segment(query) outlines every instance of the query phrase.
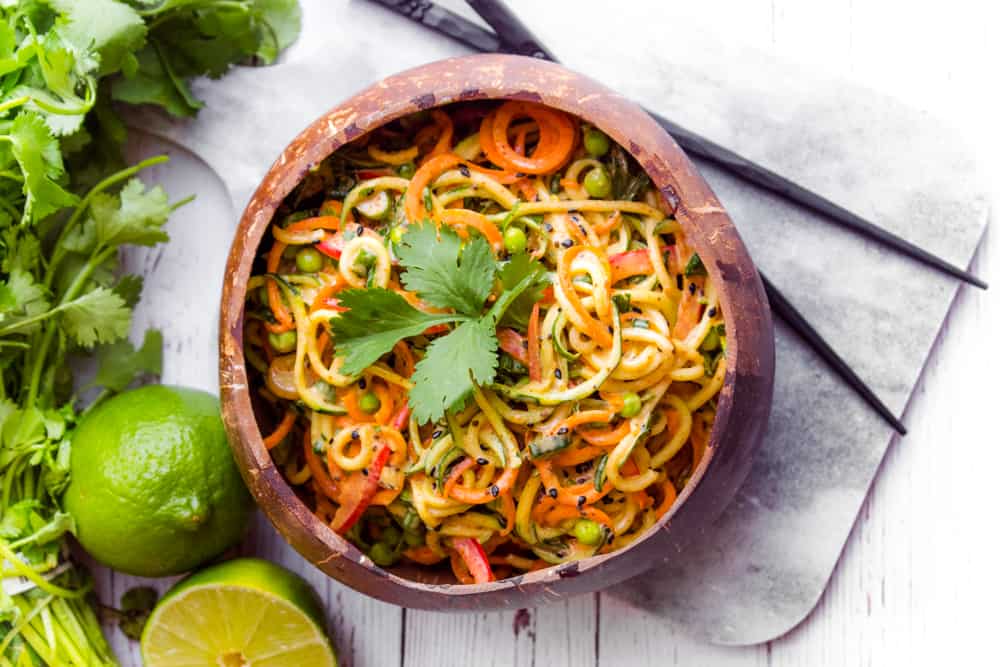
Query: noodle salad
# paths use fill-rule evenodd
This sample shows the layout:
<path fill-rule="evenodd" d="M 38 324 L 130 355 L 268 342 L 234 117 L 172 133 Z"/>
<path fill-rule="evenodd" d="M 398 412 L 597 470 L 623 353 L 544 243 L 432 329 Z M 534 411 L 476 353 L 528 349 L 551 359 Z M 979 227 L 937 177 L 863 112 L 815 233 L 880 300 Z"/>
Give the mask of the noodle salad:
<path fill-rule="evenodd" d="M 698 254 L 687 245 L 681 228 L 637 162 L 601 131 L 568 114 L 530 102 L 466 103 L 406 116 L 349 143 L 311 170 L 279 208 L 247 292 L 244 338 L 258 416 L 269 426 L 263 441 L 286 478 L 320 519 L 385 568 L 401 561 L 449 569 L 460 583 L 480 583 L 623 548 L 666 513 L 705 454 L 725 373 L 726 331 L 718 295 Z"/>

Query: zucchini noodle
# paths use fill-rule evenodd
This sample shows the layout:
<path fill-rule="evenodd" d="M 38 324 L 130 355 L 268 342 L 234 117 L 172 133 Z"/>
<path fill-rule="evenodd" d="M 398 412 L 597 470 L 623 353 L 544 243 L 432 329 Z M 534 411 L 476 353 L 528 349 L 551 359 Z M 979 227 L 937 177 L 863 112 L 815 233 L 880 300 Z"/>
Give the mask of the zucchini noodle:
<path fill-rule="evenodd" d="M 667 513 L 705 456 L 726 371 L 725 321 L 717 290 L 699 257 L 639 166 L 606 136 L 565 113 L 526 102 L 474 102 L 404 118 L 344 146 L 308 174 L 280 208 L 247 294 L 244 342 L 266 435 L 274 462 L 318 516 L 385 568 L 403 560 L 471 582 L 484 571 L 470 562 L 462 540 L 477 542 L 492 576 L 503 577 L 624 548 Z M 425 221 L 454 228 L 461 238 L 485 237 L 501 265 L 517 253 L 526 253 L 548 270 L 551 283 L 534 306 L 530 322 L 501 322 L 495 332 L 500 348 L 496 381 L 473 388 L 470 400 L 435 423 L 417 423 L 408 404 L 415 368 L 433 341 L 450 330 L 442 324 L 408 337 L 357 376 L 342 373 L 331 324 L 344 312 L 337 298 L 343 290 L 381 288 L 394 291 L 420 311 L 438 313 L 409 290 L 395 250 L 407 225 Z"/>

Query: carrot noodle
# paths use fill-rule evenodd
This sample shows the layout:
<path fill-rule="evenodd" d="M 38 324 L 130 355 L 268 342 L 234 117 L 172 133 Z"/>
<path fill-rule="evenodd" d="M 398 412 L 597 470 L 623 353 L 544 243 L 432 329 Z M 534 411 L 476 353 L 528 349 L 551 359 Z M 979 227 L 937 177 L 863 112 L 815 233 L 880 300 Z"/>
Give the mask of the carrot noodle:
<path fill-rule="evenodd" d="M 593 168 L 618 169 L 627 160 L 626 179 L 639 176 L 639 167 L 623 155 L 588 156 L 580 139 L 587 126 L 564 112 L 532 102 L 512 100 L 497 103 L 463 102 L 391 124 L 339 149 L 286 198 L 262 250 L 262 266 L 248 290 L 244 342 L 256 396 L 278 423 L 262 441 L 286 477 L 318 517 L 364 550 L 386 542 L 393 559 L 448 572 L 460 583 L 484 582 L 623 548 L 658 521 L 669 521 L 681 491 L 709 456 L 718 395 L 726 375 L 725 321 L 712 276 L 704 274 L 681 225 L 656 191 L 648 187 L 627 199 L 617 179 L 608 198 L 590 196 L 582 178 Z M 396 343 L 390 352 L 355 376 L 342 375 L 331 321 L 343 312 L 343 290 L 385 287 L 422 312 L 442 313 L 405 288 L 393 234 L 397 227 L 426 222 L 453 228 L 463 240 L 479 235 L 489 243 L 500 265 L 514 257 L 503 242 L 511 226 L 525 233 L 525 251 L 547 269 L 551 282 L 513 318 L 496 327 L 498 375 L 494 385 L 477 386 L 466 406 L 432 424 L 417 423 L 408 401 L 429 344 L 452 329 L 438 324 Z M 314 243 L 324 258 L 312 273 L 299 270 L 295 254 Z M 581 520 L 601 525 L 600 541 L 584 545 L 577 536 Z M 369 278 L 351 269 L 361 244 L 374 260 Z M 294 351 L 272 335 L 295 331 Z"/>
<path fill-rule="evenodd" d="M 291 430 L 296 418 L 294 411 L 290 410 L 285 413 L 282 420 L 274 431 L 269 435 L 263 441 L 267 449 L 271 449 L 282 442 Z"/>

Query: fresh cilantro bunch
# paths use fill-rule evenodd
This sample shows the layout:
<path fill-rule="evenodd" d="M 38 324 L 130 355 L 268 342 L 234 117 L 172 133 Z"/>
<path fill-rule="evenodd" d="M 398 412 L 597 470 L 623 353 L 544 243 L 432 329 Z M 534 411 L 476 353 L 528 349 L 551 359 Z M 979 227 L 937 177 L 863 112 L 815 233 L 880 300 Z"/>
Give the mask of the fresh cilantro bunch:
<path fill-rule="evenodd" d="M 496 325 L 526 321 L 531 309 L 550 280 L 544 266 L 521 252 L 505 262 L 497 262 L 487 241 L 477 234 L 465 243 L 449 226 L 438 229 L 430 223 L 409 226 L 396 250 L 403 271 L 401 278 L 403 285 L 439 313 L 417 309 L 396 292 L 384 288 L 354 289 L 338 293 L 339 303 L 348 310 L 331 321 L 338 357 L 342 357 L 344 373 L 357 374 L 388 353 L 398 341 L 423 335 L 428 328 L 444 324 L 453 328 L 429 343 L 415 369 L 408 403 L 420 423 L 436 421 L 447 411 L 462 408 L 475 386 L 493 383 L 498 365 Z"/>
<path fill-rule="evenodd" d="M 68 481 L 71 438 L 78 416 L 80 389 L 95 389 L 97 402 L 125 388 L 139 376 L 160 372 L 162 340 L 159 332 L 149 331 L 137 349 L 127 341 L 133 307 L 140 297 L 142 278 L 120 273 L 118 250 L 127 245 L 151 246 L 168 240 L 163 227 L 174 207 L 161 187 L 148 187 L 134 177 L 141 169 L 167 160 L 158 157 L 127 168 L 120 154 L 126 134 L 116 103 L 153 103 L 178 116 L 192 116 L 201 105 L 188 86 L 192 76 L 220 77 L 233 63 L 271 62 L 297 35 L 300 17 L 296 0 L 0 0 L 0 473 L 4 490 L 0 503 L 0 559 L 35 584 L 12 596 L 0 587 L 0 661 L 4 664 L 115 665 L 90 604 L 81 596 L 89 581 L 79 569 L 53 570 L 65 556 L 65 533 L 73 531 L 73 519 L 61 510 L 60 496 Z M 72 360 L 94 356 L 98 371 L 88 383 L 74 377 Z"/>

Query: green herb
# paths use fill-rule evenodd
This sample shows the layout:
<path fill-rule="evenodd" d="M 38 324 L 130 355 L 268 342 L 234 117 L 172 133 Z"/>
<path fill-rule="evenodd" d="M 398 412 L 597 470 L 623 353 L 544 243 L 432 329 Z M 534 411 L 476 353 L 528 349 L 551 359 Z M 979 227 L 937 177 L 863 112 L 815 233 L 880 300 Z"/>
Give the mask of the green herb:
<path fill-rule="evenodd" d="M 686 265 L 684 271 L 684 275 L 688 277 L 695 276 L 703 276 L 707 274 L 706 269 L 698 253 L 693 253 Z"/>
<path fill-rule="evenodd" d="M 158 593 L 154 588 L 143 586 L 128 589 L 122 596 L 119 623 L 119 627 L 126 636 L 135 640 L 139 640 L 146 623 L 158 599 Z"/>
<path fill-rule="evenodd" d="M 611 193 L 613 198 L 634 201 L 649 188 L 650 182 L 648 175 L 623 148 L 615 144 L 610 151 L 608 161 L 607 170 L 611 183 Z"/>
<path fill-rule="evenodd" d="M 71 438 L 80 405 L 75 389 L 96 393 L 94 405 L 144 375 L 160 372 L 162 336 L 148 331 L 137 350 L 125 339 L 142 286 L 140 277 L 121 274 L 117 254 L 126 245 L 151 246 L 168 240 L 163 226 L 175 206 L 160 187 L 148 187 L 134 177 L 140 170 L 167 160 L 159 157 L 126 168 L 120 152 L 127 133 L 111 101 L 153 103 L 179 115 L 192 115 L 200 105 L 186 82 L 196 75 L 220 76 L 233 64 L 252 58 L 269 63 L 297 34 L 300 13 L 294 0 L 7 0 L 0 3 L 0 474 L 4 491 L 0 507 L 0 557 L 37 586 L 16 595 L 0 594 L 0 618 L 6 638 L 0 645 L 2 664 L 116 664 L 84 592 L 92 584 L 75 568 L 50 576 L 63 557 L 65 533 L 73 530 L 73 518 L 61 510 L 60 496 L 68 481 Z M 89 384 L 74 381 L 71 360 L 95 355 L 98 369 Z"/>
<path fill-rule="evenodd" d="M 389 352 L 398 341 L 423 334 L 430 327 L 442 324 L 457 324 L 446 335 L 433 339 L 415 368 L 409 402 L 415 417 L 422 423 L 436 421 L 448 411 L 464 405 L 475 384 L 491 384 L 496 376 L 498 363 L 496 327 L 508 315 L 525 318 L 549 278 L 543 266 L 522 254 L 516 255 L 500 269 L 486 240 L 476 235 L 463 245 L 461 238 L 449 226 L 437 230 L 431 223 L 408 227 L 397 249 L 404 285 L 431 306 L 452 311 L 444 313 L 427 313 L 412 306 L 397 293 L 381 288 L 345 291 L 339 295 L 340 305 L 348 310 L 330 321 L 337 344 L 337 355 L 343 359 L 343 372 L 356 375 Z M 490 294 L 497 296 L 492 306 L 484 312 Z M 498 272 L 500 290 L 494 292 Z"/>

